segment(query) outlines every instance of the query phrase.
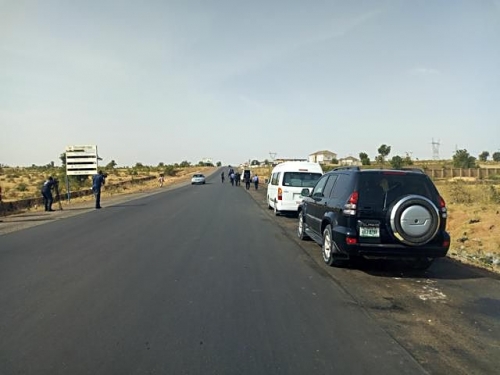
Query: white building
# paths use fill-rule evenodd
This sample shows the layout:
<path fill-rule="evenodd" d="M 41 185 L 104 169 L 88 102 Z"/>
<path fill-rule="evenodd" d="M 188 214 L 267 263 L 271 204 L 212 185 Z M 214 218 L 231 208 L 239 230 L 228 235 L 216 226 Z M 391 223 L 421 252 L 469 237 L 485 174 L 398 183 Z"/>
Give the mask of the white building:
<path fill-rule="evenodd" d="M 309 155 L 309 159 L 308 157 L 309 162 L 316 162 L 322 164 L 331 164 L 334 159 L 337 159 L 337 154 L 333 152 L 326 150 L 322 150 L 324 151 L 318 151 Z"/>

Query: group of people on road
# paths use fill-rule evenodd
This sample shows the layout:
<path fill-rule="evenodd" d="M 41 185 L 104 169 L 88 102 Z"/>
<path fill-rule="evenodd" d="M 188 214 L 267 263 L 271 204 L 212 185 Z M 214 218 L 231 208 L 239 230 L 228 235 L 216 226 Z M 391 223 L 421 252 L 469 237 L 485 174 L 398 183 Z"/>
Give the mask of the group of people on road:
<path fill-rule="evenodd" d="M 41 189 L 45 211 L 56 211 L 52 209 L 53 199 L 52 191 L 54 190 L 58 193 L 58 181 L 51 176 L 50 175 L 43 185 Z M 104 186 L 106 177 L 100 169 L 98 173 L 92 176 L 92 189 L 95 199 L 95 208 L 100 210 L 101 206 L 100 202 L 101 194 L 101 188 Z M 239 172 L 235 172 L 233 168 L 229 168 L 228 175 L 232 186 L 239 186 L 241 181 L 241 175 Z M 250 174 L 245 174 L 244 178 L 246 189 L 250 189 L 251 181 L 254 185 L 256 191 L 258 189 L 259 181 L 258 175 L 254 175 L 251 179 Z M 158 181 L 160 187 L 162 187 L 164 183 L 164 175 L 160 174 Z M 224 170 L 221 173 L 221 180 L 223 184 L 225 180 Z"/>
<path fill-rule="evenodd" d="M 45 180 L 41 189 L 45 211 L 51 212 L 56 210 L 52 209 L 53 199 L 52 191 L 54 190 L 57 194 L 57 198 L 60 199 L 58 192 L 58 181 L 50 175 L 47 180 Z M 96 174 L 92 176 L 92 191 L 94 195 L 95 199 L 95 208 L 100 210 L 101 206 L 100 204 L 101 190 L 102 187 L 105 183 L 105 176 L 101 170 Z"/>
<path fill-rule="evenodd" d="M 244 179 L 246 190 L 250 189 L 251 182 L 252 183 L 253 183 L 256 191 L 258 189 L 259 181 L 259 177 L 255 174 L 252 178 L 249 173 L 245 173 L 243 176 L 243 181 Z M 230 168 L 228 172 L 228 177 L 232 186 L 238 186 L 241 184 L 242 176 L 241 178 L 241 173 L 237 172 L 235 172 L 233 168 Z M 221 182 L 224 183 L 225 179 L 225 174 L 223 170 L 221 173 Z"/>

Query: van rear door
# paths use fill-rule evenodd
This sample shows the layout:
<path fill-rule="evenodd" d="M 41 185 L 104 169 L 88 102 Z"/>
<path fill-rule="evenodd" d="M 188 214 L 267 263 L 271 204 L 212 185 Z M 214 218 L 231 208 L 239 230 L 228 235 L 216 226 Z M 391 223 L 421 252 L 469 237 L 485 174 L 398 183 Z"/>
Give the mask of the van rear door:
<path fill-rule="evenodd" d="M 298 205 L 302 199 L 301 192 L 303 188 L 307 188 L 312 189 L 316 185 L 317 181 L 321 178 L 322 174 L 320 173 L 296 171 L 292 172 L 284 172 L 282 181 L 283 191 L 283 196 L 282 198 L 284 206 L 287 206 L 293 202 L 293 205 Z"/>

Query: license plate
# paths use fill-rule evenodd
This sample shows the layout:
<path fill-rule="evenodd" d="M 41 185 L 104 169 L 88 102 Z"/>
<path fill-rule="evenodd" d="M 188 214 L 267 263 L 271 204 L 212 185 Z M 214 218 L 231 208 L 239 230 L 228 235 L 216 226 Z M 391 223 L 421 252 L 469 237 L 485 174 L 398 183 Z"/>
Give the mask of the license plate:
<path fill-rule="evenodd" d="M 362 226 L 360 227 L 360 231 L 359 233 L 360 237 L 380 237 L 379 227 L 369 226 L 371 227 Z"/>

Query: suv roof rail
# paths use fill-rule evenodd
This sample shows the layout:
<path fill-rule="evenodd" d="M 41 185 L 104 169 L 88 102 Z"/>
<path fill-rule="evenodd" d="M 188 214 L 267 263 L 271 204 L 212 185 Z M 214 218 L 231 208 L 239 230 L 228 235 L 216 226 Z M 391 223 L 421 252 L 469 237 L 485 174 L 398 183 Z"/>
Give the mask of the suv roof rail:
<path fill-rule="evenodd" d="M 402 167 L 400 168 L 394 168 L 397 170 L 414 171 L 413 172 L 425 173 L 424 172 L 422 169 L 414 167 Z"/>
<path fill-rule="evenodd" d="M 343 170 L 355 170 L 359 171 L 360 170 L 359 166 L 345 166 L 341 167 L 337 167 L 333 169 L 332 170 L 332 171 Z"/>

